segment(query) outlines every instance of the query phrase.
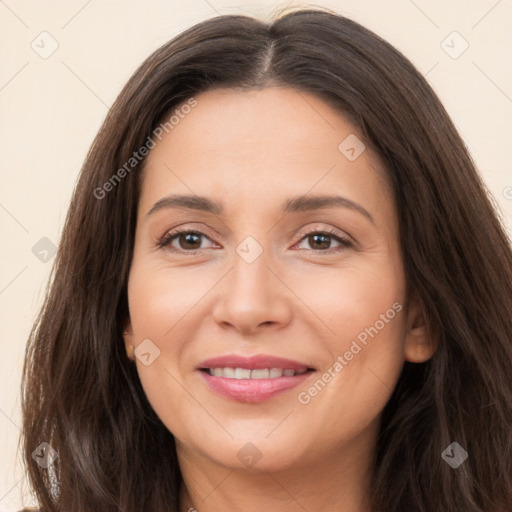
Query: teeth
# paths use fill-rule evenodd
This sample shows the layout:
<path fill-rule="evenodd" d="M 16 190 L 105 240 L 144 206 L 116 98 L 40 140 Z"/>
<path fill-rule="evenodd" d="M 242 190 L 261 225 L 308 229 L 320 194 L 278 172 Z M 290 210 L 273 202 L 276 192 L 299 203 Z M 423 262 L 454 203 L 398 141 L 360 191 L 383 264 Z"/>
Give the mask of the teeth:
<path fill-rule="evenodd" d="M 236 368 L 235 371 L 235 376 L 234 374 L 235 379 L 250 379 L 251 377 L 251 371 L 250 369 Z"/>
<path fill-rule="evenodd" d="M 253 369 L 253 370 L 242 368 L 235 368 L 227 367 L 225 368 L 212 368 L 208 369 L 209 374 L 213 376 L 237 379 L 258 379 L 279 378 L 283 376 L 288 377 L 306 373 L 307 369 L 296 371 L 292 369 L 271 368 Z"/>
<path fill-rule="evenodd" d="M 221 369 L 223 373 L 222 377 L 223 376 L 229 378 L 236 378 L 235 373 L 235 369 L 233 368 L 223 368 L 225 369 Z"/>
<path fill-rule="evenodd" d="M 250 372 L 251 373 L 250 378 L 253 379 L 265 379 L 269 378 L 270 373 L 270 369 L 255 369 Z"/>
<path fill-rule="evenodd" d="M 283 370 L 279 368 L 271 368 L 269 374 L 270 378 L 277 378 L 282 376 L 283 374 Z"/>

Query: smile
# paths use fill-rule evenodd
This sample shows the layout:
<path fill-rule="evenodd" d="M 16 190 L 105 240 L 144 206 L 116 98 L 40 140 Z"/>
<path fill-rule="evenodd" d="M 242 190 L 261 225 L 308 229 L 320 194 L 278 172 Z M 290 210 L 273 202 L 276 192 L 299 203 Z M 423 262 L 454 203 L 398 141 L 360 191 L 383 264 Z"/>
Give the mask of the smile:
<path fill-rule="evenodd" d="M 287 359 L 263 355 L 248 357 L 233 355 L 227 355 L 203 361 L 197 368 L 209 389 L 222 397 L 233 401 L 251 403 L 260 403 L 268 400 L 279 394 L 296 387 L 309 377 L 315 370 L 305 364 Z"/>

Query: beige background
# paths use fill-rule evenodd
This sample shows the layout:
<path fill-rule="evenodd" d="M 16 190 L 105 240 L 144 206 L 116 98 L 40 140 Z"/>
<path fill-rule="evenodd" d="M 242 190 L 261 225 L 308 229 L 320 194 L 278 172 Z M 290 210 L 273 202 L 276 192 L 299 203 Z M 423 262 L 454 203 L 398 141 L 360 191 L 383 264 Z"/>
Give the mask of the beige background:
<path fill-rule="evenodd" d="M 106 113 L 122 86 L 142 60 L 159 46 L 190 25 L 218 14 L 242 13 L 267 18 L 276 7 L 283 7 L 288 3 L 214 0 L 124 2 L 92 0 L 40 1 L 0 0 L 1 46 L 0 86 L 1 144 L 0 152 L 2 180 L 0 191 L 1 260 L 0 267 L 1 348 L 0 367 L 0 511 L 15 511 L 21 507 L 27 488 L 16 450 L 20 430 L 19 385 L 26 338 L 40 304 L 53 259 L 41 261 L 32 252 L 33 247 L 43 236 L 57 244 L 74 183 L 87 150 Z M 512 0 L 506 0 L 365 0 L 342 0 L 335 2 L 289 3 L 293 5 L 320 5 L 332 8 L 372 29 L 399 48 L 428 79 L 457 125 L 500 208 L 508 230 L 512 231 L 512 159 L 510 155 L 512 134 Z M 44 60 L 30 45 L 41 53 L 58 44 L 56 52 Z M 457 58 L 451 58 L 466 44 L 458 35 L 452 36 L 442 43 L 455 30 L 470 46 Z"/>

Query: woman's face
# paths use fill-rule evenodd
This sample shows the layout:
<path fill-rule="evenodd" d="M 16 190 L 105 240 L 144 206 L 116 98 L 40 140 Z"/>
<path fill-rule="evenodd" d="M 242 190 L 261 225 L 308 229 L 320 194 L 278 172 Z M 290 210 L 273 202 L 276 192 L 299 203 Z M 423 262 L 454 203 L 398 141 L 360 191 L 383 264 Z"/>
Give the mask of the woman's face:
<path fill-rule="evenodd" d="M 374 443 L 381 413 L 397 381 L 405 359 L 422 362 L 432 354 L 424 339 L 420 316 L 412 305 L 405 311 L 405 283 L 394 200 L 383 169 L 370 149 L 364 147 L 354 127 L 316 96 L 276 87 L 247 92 L 209 91 L 196 96 L 197 105 L 183 114 L 147 157 L 139 206 L 134 253 L 128 288 L 130 317 L 125 342 L 136 346 L 136 363 L 143 389 L 158 416 L 176 438 L 179 455 L 231 467 L 252 467 L 270 470 L 299 467 L 344 451 L 358 457 Z"/>

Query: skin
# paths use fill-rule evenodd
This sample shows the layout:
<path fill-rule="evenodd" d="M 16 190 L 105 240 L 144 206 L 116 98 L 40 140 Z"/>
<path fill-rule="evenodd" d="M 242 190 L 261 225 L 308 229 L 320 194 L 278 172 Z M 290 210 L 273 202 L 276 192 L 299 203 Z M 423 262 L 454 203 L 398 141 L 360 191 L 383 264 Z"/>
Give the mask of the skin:
<path fill-rule="evenodd" d="M 279 86 L 250 91 L 214 90 L 196 96 L 197 106 L 152 149 L 146 161 L 128 289 L 130 318 L 126 322 L 125 342 L 128 349 L 149 338 L 161 353 L 149 366 L 134 358 L 144 391 L 160 419 L 175 436 L 184 483 L 181 495 L 183 512 L 193 506 L 200 512 L 224 510 L 273 511 L 333 510 L 351 512 L 370 512 L 368 500 L 371 471 L 381 414 L 400 375 L 404 361 L 423 362 L 433 355 L 436 345 L 429 337 L 419 305 L 405 302 L 405 283 L 395 202 L 384 170 L 369 147 L 354 161 L 347 159 L 337 147 L 351 133 L 363 139 L 346 119 L 315 96 Z M 261 403 L 240 403 L 211 392 L 196 367 L 204 359 L 227 354 L 249 355 L 266 354 L 296 360 L 316 369 L 301 385 Z M 306 391 L 346 352 L 364 329 L 374 325 L 395 303 L 404 307 L 351 359 L 307 404 L 299 403 L 298 394 Z M 283 214 L 282 205 L 290 197 L 336 194 L 344 197 L 366 209 L 373 221 L 353 208 L 335 207 Z M 223 205 L 223 212 L 215 214 L 181 208 L 162 208 L 148 215 L 154 204 L 171 193 L 204 196 Z M 249 264 L 235 250 L 247 236 L 253 237 L 264 252 Z M 175 238 L 167 247 L 158 247 L 158 240 L 177 227 L 205 233 L 196 239 Z M 346 247 L 328 236 L 318 241 L 307 234 L 322 233 L 326 228 L 352 242 Z M 236 454 L 253 453 L 245 444 L 251 442 L 261 457 L 254 465 L 244 464 Z"/>

